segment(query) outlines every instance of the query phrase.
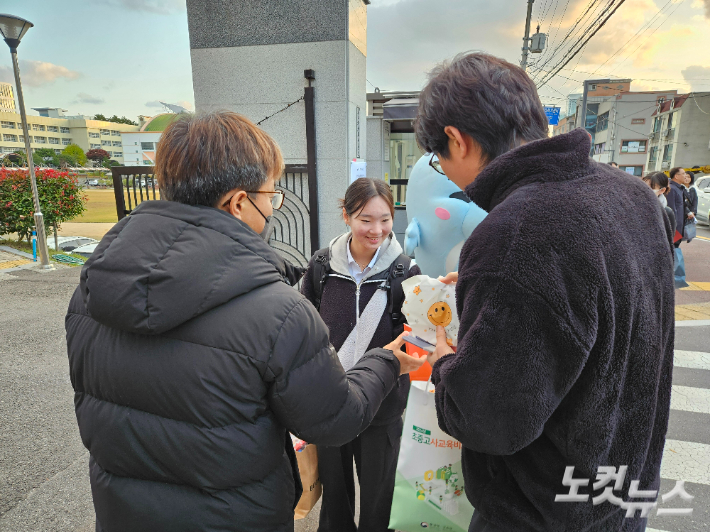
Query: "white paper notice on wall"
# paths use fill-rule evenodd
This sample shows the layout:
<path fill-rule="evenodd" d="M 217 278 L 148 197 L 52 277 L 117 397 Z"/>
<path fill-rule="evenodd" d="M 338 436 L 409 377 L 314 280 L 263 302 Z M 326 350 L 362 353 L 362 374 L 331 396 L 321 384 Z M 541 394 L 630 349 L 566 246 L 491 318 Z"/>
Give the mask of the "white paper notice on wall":
<path fill-rule="evenodd" d="M 354 160 L 351 161 L 350 176 L 350 183 L 352 183 L 359 178 L 366 177 L 366 167 L 367 163 L 363 161 L 359 161 Z"/>

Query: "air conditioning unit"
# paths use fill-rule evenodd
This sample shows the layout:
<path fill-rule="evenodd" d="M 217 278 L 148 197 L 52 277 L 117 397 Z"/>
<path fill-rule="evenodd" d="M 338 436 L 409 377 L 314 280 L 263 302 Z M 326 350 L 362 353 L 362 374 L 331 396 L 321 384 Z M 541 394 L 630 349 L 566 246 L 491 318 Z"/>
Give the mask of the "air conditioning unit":
<path fill-rule="evenodd" d="M 663 161 L 661 167 L 663 170 L 671 168 L 670 167 L 670 161 Z"/>
<path fill-rule="evenodd" d="M 663 138 L 667 137 L 668 133 L 668 130 L 664 130 L 662 131 L 661 132 L 661 138 Z"/>

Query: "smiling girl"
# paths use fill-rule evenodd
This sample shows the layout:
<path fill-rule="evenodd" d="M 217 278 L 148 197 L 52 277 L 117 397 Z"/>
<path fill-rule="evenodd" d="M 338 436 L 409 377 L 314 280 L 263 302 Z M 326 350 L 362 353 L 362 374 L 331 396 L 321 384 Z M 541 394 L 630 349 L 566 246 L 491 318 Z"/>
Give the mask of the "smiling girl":
<path fill-rule="evenodd" d="M 331 241 L 329 247 L 316 253 L 310 262 L 302 284 L 302 292 L 318 309 L 330 332 L 330 340 L 337 351 L 341 363 L 346 370 L 358 362 L 370 345 L 386 345 L 402 331 L 401 307 L 402 299 L 392 298 L 393 290 L 387 286 L 421 273 L 418 266 L 411 266 L 411 259 L 404 254 L 392 231 L 394 210 L 392 194 L 388 185 L 380 179 L 360 178 L 351 184 L 340 203 L 343 219 L 350 230 Z M 338 447 L 318 446 L 319 472 L 323 487 L 323 497 L 318 532 L 350 532 L 358 530 L 355 521 L 355 484 L 352 465 L 354 458 L 360 487 L 360 508 L 359 531 L 385 532 L 388 526 L 402 426 L 402 414 L 405 407 L 410 384 L 408 376 L 403 376 L 382 404 L 370 427 L 348 444 Z M 392 282 L 395 271 L 400 271 L 396 282 Z"/>

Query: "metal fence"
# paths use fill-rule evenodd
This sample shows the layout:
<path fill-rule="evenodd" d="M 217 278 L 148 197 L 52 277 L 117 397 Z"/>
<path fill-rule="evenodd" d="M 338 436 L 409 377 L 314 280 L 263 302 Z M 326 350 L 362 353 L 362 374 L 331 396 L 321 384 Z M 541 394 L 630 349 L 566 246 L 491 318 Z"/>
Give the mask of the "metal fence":
<path fill-rule="evenodd" d="M 132 212 L 135 207 L 142 202 L 148 200 L 157 200 L 161 199 L 159 190 L 154 175 L 154 166 L 126 166 L 124 167 L 111 167 L 118 220 L 120 220 Z"/>
<path fill-rule="evenodd" d="M 285 173 L 277 185 L 277 188 L 285 192 L 284 203 L 280 210 L 274 212 L 272 224 L 272 230 L 269 240 L 270 245 L 275 249 L 285 258 L 294 264 L 306 267 L 312 253 L 310 230 L 313 216 L 317 216 L 317 213 L 312 213 L 307 170 L 306 165 L 287 165 Z"/>
<path fill-rule="evenodd" d="M 287 165 L 284 175 L 278 183 L 277 188 L 285 192 L 284 204 L 280 210 L 274 212 L 269 243 L 280 255 L 295 265 L 306 266 L 314 250 L 311 239 L 313 223 L 317 230 L 317 214 L 312 207 L 313 203 L 310 195 L 307 169 L 307 165 Z M 159 190 L 153 174 L 154 167 L 150 166 L 112 167 L 114 190 L 118 220 L 131 213 L 134 208 L 143 201 L 161 199 Z"/>

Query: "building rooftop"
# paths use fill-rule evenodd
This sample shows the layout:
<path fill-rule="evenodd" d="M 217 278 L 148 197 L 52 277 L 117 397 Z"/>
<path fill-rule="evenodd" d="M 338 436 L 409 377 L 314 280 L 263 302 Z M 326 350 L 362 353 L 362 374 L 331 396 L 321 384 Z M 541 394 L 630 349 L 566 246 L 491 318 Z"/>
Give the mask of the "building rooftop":
<path fill-rule="evenodd" d="M 690 95 L 691 94 L 681 94 L 671 99 L 664 101 L 660 106 L 651 116 L 666 112 L 672 109 L 680 108 Z"/>

